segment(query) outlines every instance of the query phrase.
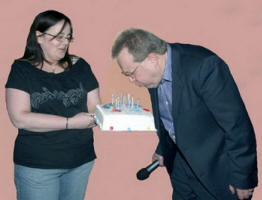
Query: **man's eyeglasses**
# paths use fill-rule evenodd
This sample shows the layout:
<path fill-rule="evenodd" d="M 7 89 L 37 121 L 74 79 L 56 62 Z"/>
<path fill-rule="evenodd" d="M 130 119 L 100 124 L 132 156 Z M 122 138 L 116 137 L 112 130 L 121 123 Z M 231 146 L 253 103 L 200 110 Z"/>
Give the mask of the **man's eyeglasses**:
<path fill-rule="evenodd" d="M 131 72 L 126 72 L 122 71 L 121 73 L 126 76 L 130 77 L 133 76 L 140 65 L 139 65 Z"/>
<path fill-rule="evenodd" d="M 61 42 L 65 39 L 69 41 L 67 42 L 73 42 L 74 38 L 70 35 L 68 36 L 64 36 L 60 34 L 56 35 L 55 35 L 48 33 L 44 32 L 43 34 L 48 35 L 53 37 L 53 39 L 58 40 L 56 41 Z"/>

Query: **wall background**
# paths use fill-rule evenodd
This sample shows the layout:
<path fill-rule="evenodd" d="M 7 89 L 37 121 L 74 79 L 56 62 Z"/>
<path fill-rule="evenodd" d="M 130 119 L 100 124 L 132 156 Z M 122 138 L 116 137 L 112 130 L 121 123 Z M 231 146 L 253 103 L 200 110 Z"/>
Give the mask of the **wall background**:
<path fill-rule="evenodd" d="M 249 1 L 241 0 L 204 0 L 192 1 L 164 0 L 160 1 L 148 0 L 77 0 L 73 1 L 57 0 L 26 0 L 22 1 L 14 0 L 1 0 L 0 5 L 1 36 L 0 63 L 0 123 L 1 127 L 0 140 L 0 156 L 1 160 L 0 173 L 0 199 L 15 200 L 15 189 L 13 181 L 13 169 L 12 156 L 14 142 L 17 132 L 8 119 L 5 107 L 4 86 L 12 63 L 14 59 L 22 56 L 29 28 L 34 18 L 38 13 L 48 9 L 55 9 L 64 13 L 72 19 L 76 41 L 71 46 L 70 52 L 84 58 L 91 64 L 93 71 L 100 83 L 102 102 L 110 102 L 112 92 L 117 96 L 121 92 L 128 92 L 139 98 L 144 105 L 150 107 L 149 96 L 145 89 L 133 86 L 121 75 L 116 63 L 111 60 L 110 55 L 111 45 L 117 34 L 125 28 L 138 27 L 151 31 L 160 37 L 170 42 L 192 43 L 206 46 L 222 57 L 229 65 L 232 73 L 238 85 L 256 131 L 258 146 L 259 177 L 261 181 L 261 152 L 262 138 L 261 134 L 262 112 L 261 104 L 262 100 L 261 88 L 262 78 L 262 70 L 261 66 L 262 56 L 261 34 L 262 30 L 262 2 L 258 0 Z M 100 132 L 96 127 L 95 132 L 95 145 L 98 158 L 91 176 L 87 191 L 86 199 L 96 200 L 103 199 L 114 200 L 171 199 L 171 188 L 168 177 L 164 169 L 159 169 L 151 175 L 150 179 L 144 182 L 136 181 L 136 171 L 149 164 L 158 139 L 154 133 L 108 133 Z M 255 191 L 253 200 L 258 200 L 262 198 L 262 187 L 258 187 Z"/>

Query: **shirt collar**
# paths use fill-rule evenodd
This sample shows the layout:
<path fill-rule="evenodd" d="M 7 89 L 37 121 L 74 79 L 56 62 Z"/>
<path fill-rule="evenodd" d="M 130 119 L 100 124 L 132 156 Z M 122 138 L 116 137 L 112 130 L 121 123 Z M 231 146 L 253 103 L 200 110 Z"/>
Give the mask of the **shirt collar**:
<path fill-rule="evenodd" d="M 167 44 L 167 55 L 166 62 L 162 78 L 162 81 L 172 81 L 172 74 L 171 59 L 171 48 L 169 44 Z"/>

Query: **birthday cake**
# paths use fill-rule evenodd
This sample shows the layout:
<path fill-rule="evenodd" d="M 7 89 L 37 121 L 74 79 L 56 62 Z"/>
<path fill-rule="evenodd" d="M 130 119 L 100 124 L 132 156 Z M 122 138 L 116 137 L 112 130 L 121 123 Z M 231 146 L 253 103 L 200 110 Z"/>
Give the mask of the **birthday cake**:
<path fill-rule="evenodd" d="M 104 131 L 155 131 L 154 119 L 152 113 L 148 109 L 144 107 L 139 105 L 139 99 L 135 105 L 133 102 L 133 98 L 128 98 L 126 102 L 125 96 L 120 98 L 116 98 L 116 101 L 112 100 L 112 103 L 104 104 L 96 106 L 95 116 L 96 122 L 100 129 Z"/>

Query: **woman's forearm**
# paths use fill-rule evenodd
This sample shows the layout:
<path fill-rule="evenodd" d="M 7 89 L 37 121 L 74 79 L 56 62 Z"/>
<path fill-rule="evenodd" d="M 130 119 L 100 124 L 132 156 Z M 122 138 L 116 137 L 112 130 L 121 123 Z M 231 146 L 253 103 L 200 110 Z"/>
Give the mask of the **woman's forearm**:
<path fill-rule="evenodd" d="M 37 113 L 27 112 L 23 112 L 18 116 L 11 118 L 11 120 L 14 126 L 20 129 L 24 129 L 29 131 L 40 132 L 54 131 L 58 130 L 62 130 L 67 128 L 68 119 L 67 118 L 55 115 Z"/>
<path fill-rule="evenodd" d="M 50 114 L 37 113 L 31 112 L 30 97 L 28 93 L 15 89 L 9 88 L 6 91 L 6 100 L 7 110 L 10 118 L 14 126 L 18 128 L 36 132 L 41 132 L 54 131 L 66 129 L 82 129 L 91 128 L 95 126 L 95 122 L 93 114 L 85 113 L 86 112 L 81 112 L 72 117 L 68 118 L 56 115 Z M 91 97 L 89 101 L 93 102 Z M 16 100 L 19 99 L 19 101 Z"/>
<path fill-rule="evenodd" d="M 66 129 L 82 129 L 91 128 L 95 126 L 95 122 L 94 115 L 92 114 L 82 112 L 72 117 L 68 118 L 54 115 L 37 113 L 28 112 L 24 112 L 13 118 L 11 116 L 11 120 L 15 127 L 20 128 L 18 129 L 23 129 L 36 132 L 44 132 L 61 130 Z"/>

